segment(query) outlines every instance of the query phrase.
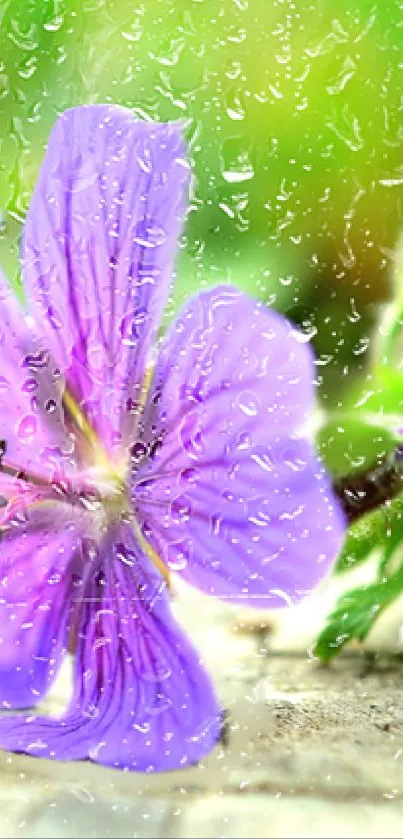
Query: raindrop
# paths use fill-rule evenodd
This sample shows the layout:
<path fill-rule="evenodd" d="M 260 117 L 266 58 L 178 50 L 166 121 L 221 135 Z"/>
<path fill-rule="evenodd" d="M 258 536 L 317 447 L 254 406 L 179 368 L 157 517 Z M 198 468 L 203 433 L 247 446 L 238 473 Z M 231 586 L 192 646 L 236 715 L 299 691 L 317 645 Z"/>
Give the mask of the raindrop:
<path fill-rule="evenodd" d="M 349 81 L 354 75 L 357 69 L 355 61 L 348 55 L 344 61 L 336 79 L 332 84 L 327 85 L 327 92 L 331 95 L 336 95 L 343 91 Z"/>
<path fill-rule="evenodd" d="M 241 95 L 239 91 L 236 91 L 230 98 L 228 95 L 226 111 L 229 117 L 234 121 L 242 121 L 245 117 L 245 110 L 243 105 L 241 101 Z"/>
<path fill-rule="evenodd" d="M 135 346 L 141 335 L 141 328 L 145 323 L 147 316 L 147 308 L 141 307 L 136 310 L 127 314 L 122 318 L 120 326 L 120 332 L 123 344 L 130 346 Z"/>
<path fill-rule="evenodd" d="M 44 350 L 37 353 L 28 355 L 24 358 L 22 366 L 34 370 L 43 369 L 49 365 L 50 359 L 49 353 Z"/>
<path fill-rule="evenodd" d="M 305 344 L 309 342 L 309 341 L 316 336 L 318 331 L 316 326 L 313 324 L 308 325 L 308 323 L 302 324 L 303 328 L 303 331 L 299 330 L 293 330 L 292 334 L 296 341 L 301 344 Z"/>
<path fill-rule="evenodd" d="M 191 549 L 191 544 L 186 540 L 181 541 L 183 542 L 172 543 L 168 545 L 167 552 L 167 564 L 170 570 L 176 572 L 182 571 L 187 568 L 189 561 L 189 556 Z"/>
<path fill-rule="evenodd" d="M 153 441 L 149 448 L 149 452 L 148 455 L 150 460 L 155 460 L 157 457 L 162 448 L 162 439 L 163 438 L 159 437 Z"/>
<path fill-rule="evenodd" d="M 166 240 L 167 236 L 166 232 L 162 226 L 150 219 L 140 222 L 137 226 L 134 237 L 134 242 L 144 248 L 154 248 L 163 245 Z"/>
<path fill-rule="evenodd" d="M 138 413 L 141 406 L 139 402 L 135 400 L 131 397 L 129 397 L 126 402 L 126 411 L 131 414 L 135 414 Z"/>
<path fill-rule="evenodd" d="M 138 463 L 140 461 L 146 456 L 147 452 L 147 448 L 145 444 L 139 441 L 138 441 L 131 446 L 130 451 L 131 458 L 134 463 Z"/>
<path fill-rule="evenodd" d="M 46 413 L 52 413 L 56 410 L 57 406 L 57 404 L 55 400 L 54 399 L 50 399 L 46 401 L 45 405 L 45 409 Z"/>
<path fill-rule="evenodd" d="M 2 461 L 2 460 L 7 449 L 7 444 L 6 440 L 2 439 L 0 441 L 0 465 Z"/>
<path fill-rule="evenodd" d="M 62 575 L 60 572 L 54 571 L 53 571 L 49 577 L 48 575 L 47 582 L 50 585 L 56 585 L 60 583 L 62 579 Z"/>
<path fill-rule="evenodd" d="M 150 696 L 145 706 L 145 710 L 151 715 L 156 715 L 160 713 L 169 709 L 172 705 L 172 701 L 169 697 L 164 694 L 160 692 L 156 692 L 155 694 Z"/>
<path fill-rule="evenodd" d="M 26 379 L 25 379 L 22 385 L 21 390 L 25 393 L 30 394 L 37 390 L 39 386 L 37 379 L 31 377 Z"/>
<path fill-rule="evenodd" d="M 46 316 L 50 324 L 54 329 L 59 330 L 63 327 L 63 320 L 60 314 L 53 306 L 49 306 L 46 312 Z"/>
<path fill-rule="evenodd" d="M 257 511 L 255 514 L 248 517 L 249 521 L 256 526 L 261 527 L 266 527 L 271 521 L 271 516 L 263 511 Z"/>
<path fill-rule="evenodd" d="M 79 788 L 73 787 L 71 791 L 77 798 L 81 802 L 85 804 L 93 803 L 96 799 L 88 789 L 84 788 Z"/>
<path fill-rule="evenodd" d="M 259 403 L 257 398 L 255 394 L 251 391 L 243 391 L 238 398 L 238 403 L 239 407 L 244 414 L 249 417 L 257 416 L 259 409 Z"/>
<path fill-rule="evenodd" d="M 356 345 L 353 349 L 353 354 L 357 356 L 365 353 L 369 347 L 370 341 L 369 337 L 362 336 L 359 340 Z"/>
<path fill-rule="evenodd" d="M 63 23 L 64 18 L 62 14 L 57 14 L 51 19 L 47 21 L 43 24 L 45 30 L 52 32 L 59 31 Z"/>
<path fill-rule="evenodd" d="M 126 29 L 121 31 L 122 38 L 129 42 L 133 43 L 138 41 L 141 37 L 142 31 L 141 24 L 139 19 L 135 19 L 134 21 L 130 22 L 130 26 Z"/>
<path fill-rule="evenodd" d="M 8 96 L 9 92 L 9 81 L 8 77 L 6 73 L 0 72 L 0 100 L 5 98 Z"/>
<path fill-rule="evenodd" d="M 354 298 L 350 299 L 351 310 L 351 314 L 347 315 L 350 322 L 355 323 L 359 321 L 360 319 L 360 314 L 361 313 L 357 312 Z"/>
<path fill-rule="evenodd" d="M 256 452 L 251 455 L 252 460 L 261 468 L 265 471 L 271 473 L 275 468 L 273 459 L 268 451 L 264 450 L 260 452 Z"/>
<path fill-rule="evenodd" d="M 94 575 L 94 581 L 96 586 L 99 587 L 104 587 L 106 584 L 106 579 L 105 574 L 103 570 L 97 570 Z"/>
<path fill-rule="evenodd" d="M 180 479 L 185 483 L 190 484 L 194 484 L 198 481 L 200 472 L 195 468 L 190 467 L 182 470 L 180 474 Z"/>
<path fill-rule="evenodd" d="M 37 421 L 34 415 L 30 414 L 23 417 L 20 421 L 17 428 L 17 433 L 20 439 L 27 441 L 31 441 L 35 435 L 37 428 Z"/>
<path fill-rule="evenodd" d="M 244 141 L 238 137 L 236 138 L 230 138 L 223 143 L 221 149 L 221 170 L 224 180 L 229 183 L 239 183 L 251 180 L 254 176 L 254 170 L 249 149 L 244 147 Z"/>
<path fill-rule="evenodd" d="M 244 451 L 250 449 L 252 442 L 251 435 L 247 432 L 242 432 L 237 439 L 236 446 L 238 450 Z"/>
<path fill-rule="evenodd" d="M 216 536 L 220 536 L 220 531 L 223 520 L 222 516 L 214 512 L 210 517 L 209 521 L 210 531 L 212 535 Z"/>
<path fill-rule="evenodd" d="M 179 428 L 179 433 L 183 448 L 192 459 L 198 460 L 204 454 L 204 442 L 201 429 L 199 423 L 199 417 L 197 411 L 191 411 L 183 419 Z"/>
<path fill-rule="evenodd" d="M 104 369 L 105 359 L 104 349 L 101 345 L 95 344 L 89 348 L 87 359 L 88 357 L 88 363 L 94 372 L 100 372 Z"/>
<path fill-rule="evenodd" d="M 170 513 L 171 521 L 177 524 L 184 524 L 188 522 L 190 518 L 192 510 L 192 506 L 190 501 L 185 494 L 176 498 L 171 502 L 170 509 Z"/>
<path fill-rule="evenodd" d="M 120 542 L 115 544 L 115 551 L 117 559 L 127 566 L 132 567 L 136 564 L 137 558 L 136 554 L 133 550 L 129 548 L 123 543 Z"/>

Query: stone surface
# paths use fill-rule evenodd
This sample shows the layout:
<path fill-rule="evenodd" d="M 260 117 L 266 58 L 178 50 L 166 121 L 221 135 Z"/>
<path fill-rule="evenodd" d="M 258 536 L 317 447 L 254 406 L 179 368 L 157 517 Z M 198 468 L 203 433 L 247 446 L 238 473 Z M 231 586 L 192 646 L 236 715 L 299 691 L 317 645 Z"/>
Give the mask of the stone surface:
<path fill-rule="evenodd" d="M 402 809 L 388 803 L 377 806 L 362 800 L 358 809 L 356 804 L 349 802 L 333 802 L 314 797 L 274 795 L 266 796 L 251 794 L 243 797 L 227 796 L 213 796 L 204 799 L 187 808 L 177 836 L 181 839 L 242 839 L 249 836 L 258 839 L 299 837 L 309 839 L 341 839 L 345 837 L 402 837 Z"/>
<path fill-rule="evenodd" d="M 53 795 L 46 805 L 41 804 L 31 810 L 28 822 L 22 826 L 19 836 L 29 839 L 59 839 L 59 837 L 71 837 L 71 839 L 86 839 L 90 837 L 110 837 L 122 839 L 153 839 L 160 836 L 165 838 L 167 826 L 169 832 L 172 815 L 172 805 L 170 799 L 148 799 L 132 800 L 120 797 L 104 798 L 96 797 L 84 788 Z"/>
<path fill-rule="evenodd" d="M 25 839 L 45 837 L 178 837 L 304 837 L 403 837 L 403 662 L 390 655 L 347 654 L 328 667 L 322 667 L 300 648 L 297 617 L 289 611 L 288 619 L 294 626 L 294 651 L 289 644 L 278 650 L 273 643 L 272 615 L 254 615 L 220 607 L 203 599 L 190 600 L 183 610 L 180 597 L 175 607 L 198 646 L 215 679 L 223 703 L 229 714 L 227 743 L 218 747 L 200 766 L 164 775 L 147 776 L 108 770 L 88 763 L 60 764 L 0 752 L 0 836 Z M 47 704 L 48 710 L 60 712 L 70 691 L 70 667 L 67 663 Z"/>

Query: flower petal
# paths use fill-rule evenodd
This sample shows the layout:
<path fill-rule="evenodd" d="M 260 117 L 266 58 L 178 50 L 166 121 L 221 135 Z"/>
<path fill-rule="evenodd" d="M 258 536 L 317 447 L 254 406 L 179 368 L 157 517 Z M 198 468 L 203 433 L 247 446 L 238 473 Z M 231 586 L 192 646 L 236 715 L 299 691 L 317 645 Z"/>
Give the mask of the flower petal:
<path fill-rule="evenodd" d="M 62 406 L 62 379 L 60 371 L 47 350 L 31 330 L 30 321 L 19 304 L 14 294 L 0 274 L 0 350 L 1 358 L 0 381 L 0 440 L 4 442 L 4 461 L 11 461 L 19 470 L 33 470 L 39 477 L 49 479 L 60 466 L 61 459 L 71 456 L 75 441 L 67 437 Z M 0 477 L 0 495 L 2 490 Z"/>
<path fill-rule="evenodd" d="M 192 301 L 172 327 L 164 344 L 144 418 L 145 429 L 154 428 L 155 442 L 146 441 L 152 456 L 133 470 L 132 498 L 145 535 L 166 566 L 209 594 L 259 607 L 276 607 L 299 599 L 310 591 L 330 567 L 341 546 L 345 522 L 326 475 L 317 460 L 311 443 L 303 437 L 303 425 L 312 410 L 314 369 L 311 353 L 296 331 L 283 317 L 231 287 L 220 287 L 199 295 Z"/>
<path fill-rule="evenodd" d="M 164 582 L 142 554 L 128 526 L 118 526 L 106 538 L 96 564 L 91 569 L 83 589 L 81 619 L 78 629 L 75 674 L 75 694 L 66 716 L 59 720 L 42 717 L 0 717 L 0 744 L 3 748 L 55 759 L 89 759 L 109 766 L 148 772 L 179 768 L 199 760 L 215 745 L 221 733 L 221 715 L 209 680 L 196 653 L 172 617 Z"/>
<path fill-rule="evenodd" d="M 21 519 L 19 514 L 12 520 L 0 543 L 0 705 L 4 708 L 27 708 L 37 703 L 49 689 L 66 650 L 71 612 L 71 571 L 79 545 L 78 536 L 72 528 L 68 517 L 60 515 L 60 505 L 52 504 L 39 506 Z"/>
<path fill-rule="evenodd" d="M 156 124 L 136 121 L 128 109 L 107 105 L 89 105 L 71 109 L 62 114 L 52 131 L 26 222 L 23 251 L 25 276 L 29 302 L 54 356 L 68 375 L 68 386 L 109 449 L 121 440 L 133 418 L 130 412 L 143 382 L 147 358 L 170 287 L 172 266 L 183 207 L 184 187 L 189 176 L 179 124 Z"/>

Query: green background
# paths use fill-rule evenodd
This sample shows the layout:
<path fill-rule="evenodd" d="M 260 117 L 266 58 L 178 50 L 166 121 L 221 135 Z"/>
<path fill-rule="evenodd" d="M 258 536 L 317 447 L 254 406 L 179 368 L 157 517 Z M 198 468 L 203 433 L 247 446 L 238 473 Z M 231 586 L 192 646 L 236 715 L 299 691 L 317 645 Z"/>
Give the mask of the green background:
<path fill-rule="evenodd" d="M 0 207 L 2 214 L 1 263 L 14 282 L 18 282 L 17 256 L 20 231 L 50 128 L 58 112 L 76 103 L 110 101 L 128 105 L 143 119 L 184 119 L 192 157 L 194 188 L 182 245 L 175 305 L 202 285 L 227 280 L 260 297 L 299 322 L 312 339 L 321 362 L 318 371 L 323 397 L 334 407 L 342 400 L 367 362 L 380 303 L 390 296 L 394 251 L 401 224 L 403 188 L 402 116 L 403 11 L 395 0 L 320 0 L 316 2 L 253 0 L 129 0 L 51 0 L 0 0 L 1 47 L 0 56 Z"/>

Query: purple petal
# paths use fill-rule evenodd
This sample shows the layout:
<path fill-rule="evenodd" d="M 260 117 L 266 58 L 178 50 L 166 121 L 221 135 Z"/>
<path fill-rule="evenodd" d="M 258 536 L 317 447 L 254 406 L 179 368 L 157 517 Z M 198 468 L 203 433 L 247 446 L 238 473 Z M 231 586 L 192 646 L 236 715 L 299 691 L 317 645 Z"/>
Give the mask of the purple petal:
<path fill-rule="evenodd" d="M 21 470 L 32 470 L 39 476 L 49 478 L 60 465 L 63 454 L 71 455 L 73 444 L 66 436 L 61 399 L 62 386 L 60 372 L 45 347 L 32 333 L 29 319 L 20 306 L 14 294 L 0 274 L 0 440 L 5 441 L 4 460 L 10 461 Z M 0 476 L 0 494 L 2 493 Z"/>
<path fill-rule="evenodd" d="M 316 459 L 312 444 L 304 437 L 303 425 L 312 410 L 314 372 L 311 351 L 286 319 L 230 287 L 220 287 L 197 296 L 173 325 L 165 341 L 145 415 L 145 427 L 156 429 L 151 460 L 133 471 L 132 501 L 142 522 L 143 533 L 166 565 L 209 594 L 259 607 L 276 607 L 299 599 L 314 587 L 338 555 L 344 535 L 344 519 L 326 474 Z"/>
<path fill-rule="evenodd" d="M 185 149 L 178 123 L 156 124 L 136 121 L 129 110 L 109 105 L 75 107 L 61 115 L 52 132 L 26 223 L 24 241 L 24 268 L 29 302 L 54 356 L 68 375 L 68 385 L 109 449 L 130 433 L 133 407 L 139 396 L 148 355 L 170 287 L 172 266 L 183 207 L 184 187 L 188 179 Z"/>
<path fill-rule="evenodd" d="M 61 518 L 58 507 L 54 504 L 43 509 L 40 505 L 29 515 L 16 514 L 0 543 L 0 705 L 4 708 L 27 708 L 37 703 L 48 690 L 55 676 L 67 646 L 71 607 L 70 589 L 72 564 L 79 545 L 78 537 L 70 525 L 69 518 Z"/>
<path fill-rule="evenodd" d="M 0 717 L 0 746 L 11 750 L 54 759 L 89 759 L 109 766 L 148 772 L 180 768 L 201 759 L 217 742 L 221 729 L 221 715 L 209 680 L 196 653 L 172 617 L 165 585 L 160 576 L 141 553 L 130 529 L 122 524 L 107 536 L 96 564 L 91 568 L 83 590 L 80 621 L 77 638 L 74 697 L 66 716 L 59 720 L 42 717 Z"/>

